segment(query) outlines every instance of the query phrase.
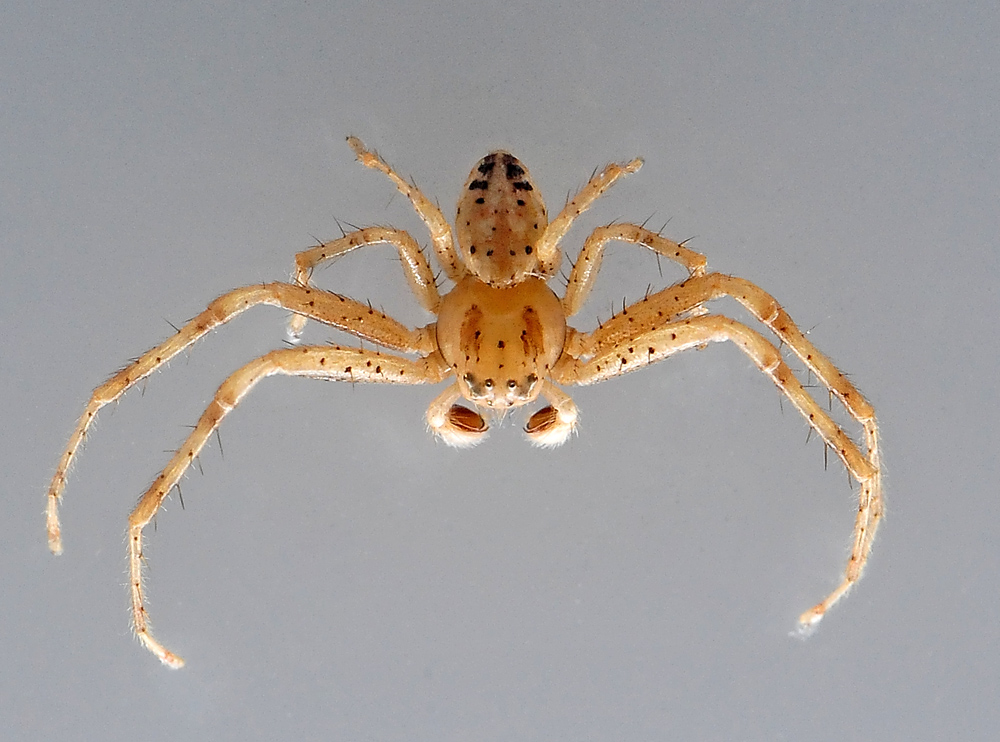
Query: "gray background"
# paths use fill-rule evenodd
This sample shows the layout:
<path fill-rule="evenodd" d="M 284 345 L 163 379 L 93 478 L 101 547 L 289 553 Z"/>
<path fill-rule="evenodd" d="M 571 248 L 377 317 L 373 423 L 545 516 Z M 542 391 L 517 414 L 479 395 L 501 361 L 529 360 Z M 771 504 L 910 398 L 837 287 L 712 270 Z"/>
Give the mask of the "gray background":
<path fill-rule="evenodd" d="M 102 3 L 8 2 L 0 14 L 0 320 L 3 330 L 0 530 L 0 737 L 6 739 L 697 740 L 995 739 L 998 729 L 997 358 L 999 14 L 994 3 L 507 3 L 488 11 L 463 1 L 422 4 Z M 773 294 L 874 402 L 883 427 L 888 513 L 865 579 L 807 642 L 788 637 L 798 614 L 835 586 L 845 561 L 855 505 L 839 461 L 824 471 L 822 447 L 770 384 L 735 348 L 716 346 L 574 395 L 583 416 L 578 436 L 557 452 L 535 451 L 521 439 L 518 415 L 475 451 L 452 451 L 426 434 L 422 414 L 436 389 L 367 387 L 288 379 L 265 381 L 223 425 L 224 459 L 213 443 L 184 485 L 186 510 L 173 497 L 149 534 L 149 593 L 157 635 L 190 663 L 179 673 L 167 670 L 130 638 L 123 538 L 126 514 L 229 371 L 283 342 L 284 312 L 258 308 L 208 338 L 102 416 L 74 472 L 63 507 L 66 554 L 50 557 L 43 534 L 44 491 L 71 428 L 93 386 L 232 286 L 288 277 L 294 251 L 338 234 L 336 219 L 426 232 L 386 179 L 357 165 L 342 138 L 352 132 L 376 148 L 451 213 L 471 165 L 491 148 L 508 147 L 527 163 L 553 209 L 603 163 L 644 155 L 646 167 L 610 192 L 565 241 L 571 254 L 594 226 L 615 219 L 651 222 L 709 255 L 711 268 L 753 279 Z M 382 306 L 410 323 L 423 323 L 390 247 L 354 254 L 319 274 L 322 285 Z M 580 323 L 588 328 L 620 302 L 682 277 L 644 251 L 617 244 Z M 308 338 L 325 343 L 335 333 L 313 327 Z"/>

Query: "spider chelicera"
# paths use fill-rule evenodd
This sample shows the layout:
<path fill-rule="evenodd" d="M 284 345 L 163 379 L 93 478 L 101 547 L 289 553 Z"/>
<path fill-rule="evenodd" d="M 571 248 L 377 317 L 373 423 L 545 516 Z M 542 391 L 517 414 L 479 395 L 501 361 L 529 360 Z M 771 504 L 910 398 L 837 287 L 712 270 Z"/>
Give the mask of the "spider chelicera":
<path fill-rule="evenodd" d="M 62 455 L 48 492 L 47 523 L 50 550 L 62 552 L 58 507 L 72 461 L 98 411 L 210 331 L 258 303 L 293 311 L 288 332 L 297 339 L 309 318 L 330 325 L 393 352 L 337 345 L 301 346 L 274 350 L 242 367 L 225 380 L 193 430 L 129 515 L 128 531 L 131 599 L 135 632 L 148 649 L 171 668 L 184 663 L 151 635 L 142 586 L 142 531 L 225 417 L 260 379 L 277 374 L 333 380 L 411 384 L 450 382 L 427 410 L 428 427 L 450 446 L 471 446 L 482 440 L 489 427 L 486 419 L 542 398 L 546 404 L 529 417 L 524 433 L 535 444 L 554 447 L 566 441 L 577 423 L 577 407 L 559 385 L 587 385 L 637 370 L 679 352 L 718 341 L 734 342 L 795 406 L 861 485 L 849 561 L 843 580 L 831 594 L 799 617 L 801 628 L 813 627 L 860 577 L 883 512 L 877 427 L 872 407 L 845 376 L 804 335 L 774 298 L 746 279 L 705 271 L 706 257 L 637 224 L 612 224 L 598 228 L 588 237 L 571 271 L 562 298 L 548 286 L 563 261 L 559 243 L 577 217 L 619 179 L 640 169 L 642 160 L 610 165 L 595 175 L 551 222 L 530 174 L 519 160 L 503 150 L 487 155 L 473 168 L 459 200 L 454 234 L 438 207 L 353 136 L 347 140 L 363 165 L 386 174 L 409 200 L 429 229 L 434 252 L 453 288 L 440 296 L 428 258 L 408 232 L 382 227 L 364 228 L 297 254 L 294 282 L 240 287 L 221 296 L 165 342 L 142 355 L 95 390 Z M 396 247 L 416 301 L 438 319 L 425 327 L 412 329 L 364 303 L 310 286 L 313 268 L 362 246 L 382 243 Z M 566 323 L 583 305 L 596 279 L 605 247 L 612 240 L 643 246 L 686 267 L 690 277 L 624 308 L 592 332 L 580 332 Z M 724 296 L 735 298 L 776 335 L 841 403 L 863 429 L 864 445 L 860 448 L 800 384 L 774 344 L 743 323 L 707 311 L 705 302 Z"/>

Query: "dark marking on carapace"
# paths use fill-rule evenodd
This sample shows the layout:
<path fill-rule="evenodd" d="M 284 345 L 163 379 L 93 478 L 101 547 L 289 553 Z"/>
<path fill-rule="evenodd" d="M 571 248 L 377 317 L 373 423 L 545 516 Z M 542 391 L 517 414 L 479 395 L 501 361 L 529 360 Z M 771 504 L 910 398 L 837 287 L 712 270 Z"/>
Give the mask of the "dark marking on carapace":
<path fill-rule="evenodd" d="M 513 183 L 513 187 L 516 192 L 521 190 L 526 191 L 532 191 L 533 189 L 532 185 L 526 181 L 519 181 Z"/>
<path fill-rule="evenodd" d="M 470 185 L 469 188 L 470 191 L 479 189 L 484 190 L 488 189 L 488 180 L 473 180 Z"/>

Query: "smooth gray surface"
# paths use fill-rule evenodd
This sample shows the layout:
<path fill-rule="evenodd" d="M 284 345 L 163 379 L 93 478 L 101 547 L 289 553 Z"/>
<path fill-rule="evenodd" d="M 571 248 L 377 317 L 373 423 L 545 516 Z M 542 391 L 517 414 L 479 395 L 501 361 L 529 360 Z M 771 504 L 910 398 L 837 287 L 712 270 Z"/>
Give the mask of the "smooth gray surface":
<path fill-rule="evenodd" d="M 347 4 L 175 3 L 6 3 L 0 14 L 0 290 L 3 495 L 0 499 L 0 735 L 3 739 L 700 740 L 991 740 L 998 734 L 997 353 L 1000 14 L 993 3 L 564 3 L 514 3 L 486 12 L 469 3 Z M 535 451 L 520 438 L 518 415 L 475 451 L 451 451 L 425 433 L 422 413 L 436 390 L 268 380 L 224 423 L 224 459 L 214 444 L 184 486 L 186 511 L 172 498 L 149 537 L 149 593 L 157 635 L 190 664 L 171 673 L 130 638 L 125 587 L 125 515 L 229 371 L 283 342 L 284 312 L 259 308 L 213 335 L 102 416 L 71 478 L 63 509 L 66 554 L 49 556 L 43 533 L 44 488 L 90 389 L 232 286 L 288 277 L 294 251 L 338 234 L 337 222 L 394 224 L 427 241 L 418 221 L 385 179 L 353 163 L 345 134 L 361 135 L 451 213 L 469 167 L 490 148 L 508 147 L 528 164 L 553 210 L 604 162 L 644 155 L 646 167 L 610 192 L 564 243 L 571 257 L 591 228 L 613 219 L 650 222 L 708 254 L 712 268 L 752 279 L 774 294 L 874 402 L 883 427 L 888 513 L 865 579 L 807 642 L 788 637 L 797 615 L 835 585 L 845 562 L 854 505 L 839 462 L 824 471 L 822 449 L 795 412 L 736 349 L 714 346 L 605 385 L 574 391 L 583 418 L 579 434 L 558 452 Z M 320 273 L 320 282 L 421 324 L 391 248 L 356 253 Z M 583 325 L 681 274 L 642 250 L 615 245 Z"/>

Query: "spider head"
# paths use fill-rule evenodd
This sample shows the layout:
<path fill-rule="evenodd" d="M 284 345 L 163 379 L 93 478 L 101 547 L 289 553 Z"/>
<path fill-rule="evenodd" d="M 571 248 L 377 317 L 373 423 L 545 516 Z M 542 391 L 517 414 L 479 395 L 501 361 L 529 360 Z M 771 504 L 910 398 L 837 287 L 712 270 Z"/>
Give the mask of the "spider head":
<path fill-rule="evenodd" d="M 540 389 L 538 376 L 532 373 L 517 379 L 513 378 L 497 380 L 491 378 L 479 379 L 475 373 L 469 371 L 464 374 L 460 381 L 460 387 L 467 398 L 478 406 L 502 411 L 514 407 L 520 406 L 536 398 Z"/>
<path fill-rule="evenodd" d="M 566 336 L 566 324 L 561 302 L 543 279 L 530 277 L 510 288 L 495 288 L 472 276 L 467 276 L 442 298 L 436 325 L 436 337 L 440 352 L 456 377 L 462 395 L 478 406 L 500 411 L 525 404 L 537 398 L 552 367 L 561 355 Z"/>
<path fill-rule="evenodd" d="M 498 151 L 485 156 L 472 170 L 459 200 L 456 227 L 460 252 L 469 270 L 481 280 L 494 287 L 508 287 L 523 281 L 526 277 L 538 274 L 538 261 L 535 246 L 548 224 L 544 203 L 527 170 L 517 158 L 506 152 Z"/>

